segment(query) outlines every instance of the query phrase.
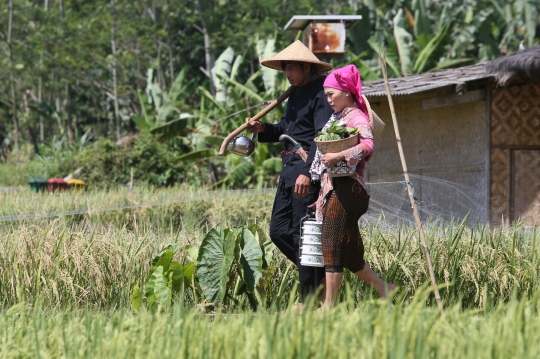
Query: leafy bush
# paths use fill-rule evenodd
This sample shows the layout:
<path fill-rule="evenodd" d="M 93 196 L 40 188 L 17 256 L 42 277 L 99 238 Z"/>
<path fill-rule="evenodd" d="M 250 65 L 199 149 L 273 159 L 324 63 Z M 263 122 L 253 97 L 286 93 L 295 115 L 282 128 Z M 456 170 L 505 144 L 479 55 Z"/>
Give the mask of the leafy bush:
<path fill-rule="evenodd" d="M 93 144 L 79 151 L 71 150 L 63 150 L 61 155 L 43 157 L 41 161 L 49 177 L 64 177 L 78 168 L 82 168 L 80 178 L 86 181 L 90 186 L 107 187 L 121 185 L 126 185 L 130 180 L 130 172 L 133 167 L 134 181 L 139 184 L 148 184 L 154 186 L 169 186 L 179 182 L 186 182 L 189 176 L 185 163 L 174 163 L 173 159 L 188 149 L 181 141 L 170 141 L 166 143 L 159 143 L 151 134 L 141 133 L 130 143 L 118 146 L 111 140 L 104 138 L 100 139 Z M 192 175 L 192 181 L 198 181 Z"/>
<path fill-rule="evenodd" d="M 170 308 L 174 299 L 178 298 L 183 299 L 185 289 L 190 288 L 195 291 L 197 281 L 208 302 L 214 305 L 229 304 L 240 305 L 241 295 L 245 294 L 251 308 L 255 309 L 265 301 L 261 299 L 261 289 L 258 284 L 263 275 L 263 271 L 268 268 L 273 256 L 275 245 L 267 239 L 262 228 L 256 225 L 225 228 L 220 224 L 208 231 L 199 248 L 191 245 L 186 246 L 187 258 L 192 261 L 184 265 L 177 261 L 173 261 L 173 257 L 180 248 L 177 244 L 170 245 L 159 252 L 152 262 L 151 270 L 142 288 L 137 283 L 132 294 L 132 306 L 133 310 L 139 310 L 141 303 L 145 303 L 148 309 L 154 311 L 159 308 Z"/>
<path fill-rule="evenodd" d="M 318 141 L 328 141 L 337 140 L 341 139 L 346 138 L 357 133 L 358 129 L 355 127 L 347 127 L 339 125 L 337 122 L 333 122 L 328 129 L 326 128 L 319 132 L 318 137 Z"/>

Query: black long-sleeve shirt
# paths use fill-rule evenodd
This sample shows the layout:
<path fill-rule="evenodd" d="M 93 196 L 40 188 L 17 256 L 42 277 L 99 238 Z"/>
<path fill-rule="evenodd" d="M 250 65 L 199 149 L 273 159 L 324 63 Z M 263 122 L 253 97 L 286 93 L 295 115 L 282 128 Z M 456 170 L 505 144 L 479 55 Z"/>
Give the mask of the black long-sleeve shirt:
<path fill-rule="evenodd" d="M 300 143 L 302 147 L 308 154 L 307 161 L 304 163 L 298 154 L 292 154 L 282 153 L 283 168 L 281 172 L 281 176 L 286 187 L 291 187 L 295 185 L 296 180 L 300 174 L 311 177 L 309 170 L 316 151 L 316 147 L 313 141 L 317 136 L 329 119 L 333 111 L 328 103 L 323 90 L 324 76 L 313 80 L 301 87 L 296 88 L 289 98 L 286 110 L 280 122 L 276 124 L 265 124 L 265 130 L 258 135 L 258 142 L 278 142 L 280 134 L 287 134 Z M 293 146 L 289 142 L 285 141 L 284 146 L 286 151 L 290 151 Z"/>

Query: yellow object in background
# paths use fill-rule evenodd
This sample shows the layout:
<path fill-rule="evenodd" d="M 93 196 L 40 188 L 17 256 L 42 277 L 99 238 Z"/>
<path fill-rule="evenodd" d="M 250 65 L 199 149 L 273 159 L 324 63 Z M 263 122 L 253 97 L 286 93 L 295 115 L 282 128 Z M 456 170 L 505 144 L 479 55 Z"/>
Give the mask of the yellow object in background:
<path fill-rule="evenodd" d="M 71 179 L 67 181 L 68 186 L 70 190 L 82 190 L 85 188 L 86 184 L 86 182 L 82 180 L 78 179 Z"/>

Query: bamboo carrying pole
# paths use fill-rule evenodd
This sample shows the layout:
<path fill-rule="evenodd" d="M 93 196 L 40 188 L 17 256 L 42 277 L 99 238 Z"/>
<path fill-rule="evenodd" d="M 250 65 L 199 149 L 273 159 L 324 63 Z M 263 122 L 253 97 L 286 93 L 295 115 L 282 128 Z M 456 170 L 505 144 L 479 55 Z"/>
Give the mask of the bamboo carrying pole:
<path fill-rule="evenodd" d="M 385 86 L 392 118 L 395 132 L 396 140 L 401 161 L 404 175 L 407 186 L 408 193 L 414 218 L 418 229 L 423 251 L 425 255 L 432 284 L 437 304 L 442 314 L 444 314 L 444 309 L 441 300 L 430 256 L 429 250 L 416 204 L 414 198 L 412 185 L 410 181 L 406 162 L 403 149 L 398 125 L 388 80 L 385 56 L 380 53 L 379 56 L 379 60 L 384 78 Z"/>
<path fill-rule="evenodd" d="M 270 103 L 270 104 L 257 114 L 251 118 L 251 121 L 257 121 L 263 117 L 286 99 L 288 98 L 295 88 L 295 86 L 290 86 L 285 93 L 284 93 L 276 99 Z M 219 155 L 223 155 L 226 153 L 227 147 L 229 143 L 232 139 L 243 131 L 247 128 L 248 123 L 245 123 L 239 127 L 227 136 L 224 141 L 223 141 L 219 151 Z"/>

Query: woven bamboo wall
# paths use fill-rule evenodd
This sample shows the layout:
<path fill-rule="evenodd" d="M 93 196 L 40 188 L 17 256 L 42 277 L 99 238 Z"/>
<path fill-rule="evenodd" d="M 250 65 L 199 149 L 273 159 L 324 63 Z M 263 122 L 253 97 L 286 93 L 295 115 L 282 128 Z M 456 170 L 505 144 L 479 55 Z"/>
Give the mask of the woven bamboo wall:
<path fill-rule="evenodd" d="M 420 96 L 397 96 L 393 98 L 409 172 L 420 175 L 448 181 L 454 184 L 466 186 L 465 190 L 478 206 L 476 210 L 477 220 L 487 221 L 487 184 L 486 167 L 488 149 L 487 145 L 486 110 L 485 101 L 476 101 L 457 105 L 426 109 L 421 109 L 422 100 L 449 94 L 449 88 L 426 92 Z M 375 153 L 366 168 L 366 181 L 371 182 L 403 179 L 401 166 L 388 104 L 386 97 L 371 97 L 369 100 L 373 109 L 387 125 L 381 138 L 376 144 Z M 453 189 L 451 185 L 441 186 L 434 186 L 432 181 L 421 179 L 413 180 L 417 199 L 430 203 L 448 203 L 447 210 L 452 210 L 451 198 Z M 467 210 L 456 207 L 456 217 L 466 216 Z"/>
<path fill-rule="evenodd" d="M 490 221 L 494 224 L 499 224 L 503 221 L 507 223 L 516 218 L 522 217 L 528 225 L 532 225 L 532 219 L 536 213 L 540 218 L 540 188 L 537 189 L 540 175 L 540 81 L 530 81 L 524 84 L 492 89 L 491 122 L 491 148 Z"/>

